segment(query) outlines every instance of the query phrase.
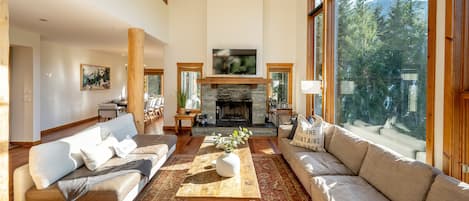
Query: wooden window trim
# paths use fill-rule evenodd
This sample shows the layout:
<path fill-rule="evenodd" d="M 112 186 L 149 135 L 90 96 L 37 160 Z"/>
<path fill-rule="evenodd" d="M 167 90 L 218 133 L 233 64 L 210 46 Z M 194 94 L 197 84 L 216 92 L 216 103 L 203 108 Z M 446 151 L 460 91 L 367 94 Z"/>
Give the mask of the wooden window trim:
<path fill-rule="evenodd" d="M 144 71 L 144 75 L 160 75 L 161 77 L 160 85 L 161 87 L 161 96 L 164 96 L 164 69 L 158 68 L 145 68 Z"/>
<path fill-rule="evenodd" d="M 469 66 L 469 61 L 467 57 L 469 50 L 469 26 L 467 25 L 469 21 L 469 2 L 462 0 L 446 0 L 445 33 L 445 83 L 444 92 L 445 96 L 444 101 L 444 123 L 443 146 L 443 171 L 447 174 L 463 181 L 469 182 L 469 174 L 463 174 L 461 164 L 469 164 L 469 156 L 468 152 L 469 148 L 467 144 L 468 140 L 468 135 L 467 114 L 464 114 L 467 110 L 466 98 L 468 98 L 469 90 L 468 78 Z"/>
<path fill-rule="evenodd" d="M 181 90 L 181 72 L 187 72 L 185 71 L 192 72 L 199 72 L 201 76 L 199 77 L 202 78 L 203 78 L 203 62 L 189 63 L 178 62 L 177 65 L 177 94 L 179 94 Z M 199 113 L 202 111 L 199 109 L 191 109 L 191 112 Z M 201 89 L 201 97 L 202 95 L 203 91 Z M 177 108 L 179 108 L 179 104 L 178 103 Z M 201 105 L 203 104 L 201 100 Z"/>
<path fill-rule="evenodd" d="M 273 72 L 284 72 L 288 73 L 288 104 L 291 105 L 292 103 L 292 87 L 293 83 L 292 78 L 293 63 L 267 63 L 267 79 L 270 80 L 271 80 L 270 73 Z M 270 86 L 268 88 L 268 96 L 270 96 L 272 95 L 272 91 Z M 269 86 L 270 84 L 271 86 L 271 82 L 269 82 Z"/>
<path fill-rule="evenodd" d="M 428 49 L 427 72 L 427 99 L 426 131 L 426 160 L 427 164 L 434 166 L 435 164 L 434 142 L 435 134 L 434 128 L 435 122 L 434 118 L 435 106 L 435 82 L 436 60 L 436 22 L 437 4 L 437 0 L 428 0 L 428 13 Z"/>
<path fill-rule="evenodd" d="M 316 8 L 314 8 L 314 0 L 310 0 L 308 6 L 310 9 L 308 13 L 308 27 L 307 50 L 307 67 L 306 71 L 307 73 L 306 80 L 313 80 L 315 76 L 314 62 L 315 48 L 314 49 L 315 40 L 314 36 L 315 32 L 314 25 L 314 21 L 315 17 L 321 13 L 324 13 L 324 7 L 323 3 Z M 306 94 L 306 115 L 314 115 L 314 95 Z M 325 53 L 324 48 L 325 50 L 325 17 L 323 17 L 324 22 L 323 23 L 323 53 Z M 325 111 L 325 98 L 322 98 L 322 113 L 324 117 Z M 325 60 L 323 59 L 322 73 L 324 78 L 325 72 Z M 323 91 L 322 97 L 325 97 L 325 89 Z"/>
<path fill-rule="evenodd" d="M 323 111 L 324 119 L 329 122 L 335 123 L 335 77 L 334 60 L 335 54 L 334 50 L 335 42 L 335 0 L 324 0 L 322 7 L 308 17 L 308 56 L 307 79 L 312 79 L 314 71 L 314 61 L 312 61 L 314 54 L 314 49 L 312 46 L 314 43 L 314 18 L 321 10 L 324 14 L 324 33 L 323 42 L 324 49 L 323 62 Z M 428 46 L 427 79 L 427 110 L 426 155 L 427 164 L 434 165 L 434 132 L 435 90 L 435 70 L 436 66 L 435 62 L 436 38 L 436 6 L 437 0 L 429 0 L 428 3 Z M 311 114 L 313 102 L 314 101 L 310 95 L 308 95 L 306 104 L 307 114 Z M 309 8 L 315 8 L 313 7 L 309 6 Z"/>

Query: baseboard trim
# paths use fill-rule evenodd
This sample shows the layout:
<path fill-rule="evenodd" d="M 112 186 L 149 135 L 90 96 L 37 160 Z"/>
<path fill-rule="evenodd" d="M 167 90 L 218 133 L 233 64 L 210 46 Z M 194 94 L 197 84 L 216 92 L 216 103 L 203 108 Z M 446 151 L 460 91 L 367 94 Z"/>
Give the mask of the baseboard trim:
<path fill-rule="evenodd" d="M 29 142 L 18 142 L 10 141 L 11 144 L 20 146 L 25 148 L 29 148 L 31 147 L 42 143 L 41 140 L 37 140 L 39 141 Z"/>
<path fill-rule="evenodd" d="M 73 127 L 74 127 L 80 124 L 86 123 L 92 121 L 98 120 L 98 116 L 94 116 L 94 117 L 89 118 L 73 122 L 56 127 L 48 129 L 41 131 L 41 136 L 45 136 L 53 133 L 59 131 Z"/>

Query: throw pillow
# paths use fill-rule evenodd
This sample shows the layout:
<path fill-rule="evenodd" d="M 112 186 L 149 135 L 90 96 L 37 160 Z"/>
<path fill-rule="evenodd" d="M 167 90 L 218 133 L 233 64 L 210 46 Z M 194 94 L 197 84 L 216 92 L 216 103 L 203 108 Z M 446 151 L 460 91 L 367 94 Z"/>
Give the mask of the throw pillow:
<path fill-rule="evenodd" d="M 93 171 L 95 170 L 106 162 L 114 156 L 115 154 L 113 147 L 113 146 L 118 144 L 118 142 L 116 138 L 111 134 L 113 133 L 109 133 L 106 139 L 103 140 L 101 144 L 96 145 L 88 146 L 81 149 L 82 157 L 86 167 L 90 170 Z"/>
<path fill-rule="evenodd" d="M 82 155 L 85 165 L 89 170 L 93 171 L 95 170 L 106 162 L 110 159 L 112 158 L 113 154 L 112 150 L 108 147 L 105 145 L 100 145 L 102 144 L 95 146 L 91 146 L 84 148 L 81 149 Z"/>
<path fill-rule="evenodd" d="M 113 154 L 112 153 L 113 157 L 115 154 L 114 146 L 115 146 L 120 143 L 119 142 L 115 136 L 114 136 L 111 132 L 106 139 L 104 139 L 100 145 L 106 146 L 107 147 L 111 150 Z"/>
<path fill-rule="evenodd" d="M 292 118 L 292 128 L 288 137 L 288 139 L 293 139 L 296 132 L 297 127 L 298 123 L 297 118 Z"/>
<path fill-rule="evenodd" d="M 322 121 L 321 121 L 317 119 L 315 120 L 314 124 L 310 124 L 308 120 L 303 116 L 299 115 L 297 120 L 298 122 L 298 126 L 297 126 L 295 134 L 292 141 L 289 143 L 295 146 L 303 147 L 315 151 L 319 151 L 323 152 L 325 151 L 324 146 L 324 135 L 322 131 Z"/>
<path fill-rule="evenodd" d="M 137 145 L 135 141 L 129 137 L 119 142 L 116 146 L 115 144 L 114 149 L 115 151 L 117 156 L 123 158 L 126 156 L 135 149 L 137 148 Z"/>

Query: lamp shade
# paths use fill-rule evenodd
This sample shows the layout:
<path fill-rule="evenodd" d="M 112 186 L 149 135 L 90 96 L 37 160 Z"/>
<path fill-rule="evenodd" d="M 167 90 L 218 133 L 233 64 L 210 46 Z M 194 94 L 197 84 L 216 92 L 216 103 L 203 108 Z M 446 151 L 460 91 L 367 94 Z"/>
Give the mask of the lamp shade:
<path fill-rule="evenodd" d="M 301 90 L 303 94 L 321 94 L 322 92 L 322 81 L 316 80 L 308 80 L 304 81 L 301 81 Z"/>

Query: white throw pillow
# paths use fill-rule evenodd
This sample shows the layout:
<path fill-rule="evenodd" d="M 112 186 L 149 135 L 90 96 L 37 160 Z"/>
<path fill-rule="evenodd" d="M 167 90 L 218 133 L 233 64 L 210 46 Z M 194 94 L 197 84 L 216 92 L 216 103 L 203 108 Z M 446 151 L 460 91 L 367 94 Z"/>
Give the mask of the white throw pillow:
<path fill-rule="evenodd" d="M 107 138 L 103 140 L 103 141 L 100 145 L 106 146 L 107 147 L 111 150 L 113 154 L 112 154 L 114 157 L 115 153 L 114 146 L 118 145 L 119 143 L 119 142 L 115 136 L 111 133 L 112 134 L 109 134 Z"/>
<path fill-rule="evenodd" d="M 114 156 L 115 153 L 112 147 L 118 144 L 117 140 L 112 134 L 108 134 L 110 135 L 100 144 L 95 146 L 89 146 L 81 149 L 82 156 L 86 167 L 90 170 L 93 171 L 105 163 Z"/>
<path fill-rule="evenodd" d="M 289 143 L 295 146 L 303 147 L 314 151 L 318 151 L 325 152 L 324 145 L 324 135 L 322 131 L 322 119 L 318 118 L 314 119 L 314 124 L 311 124 L 303 115 L 298 115 L 298 125 L 293 140 Z"/>
<path fill-rule="evenodd" d="M 135 149 L 137 148 L 137 146 L 136 142 L 132 139 L 128 137 L 129 138 L 125 139 L 114 146 L 114 149 L 116 153 L 116 155 L 122 158 L 123 158 L 126 156 Z"/>

